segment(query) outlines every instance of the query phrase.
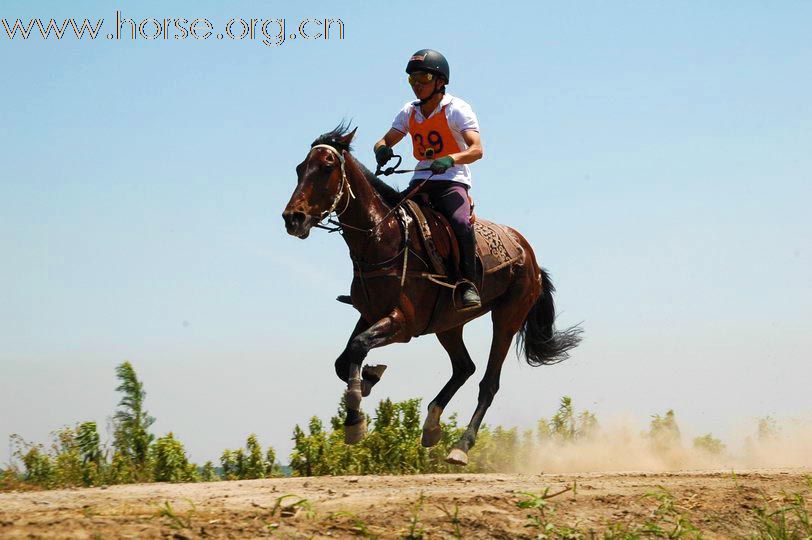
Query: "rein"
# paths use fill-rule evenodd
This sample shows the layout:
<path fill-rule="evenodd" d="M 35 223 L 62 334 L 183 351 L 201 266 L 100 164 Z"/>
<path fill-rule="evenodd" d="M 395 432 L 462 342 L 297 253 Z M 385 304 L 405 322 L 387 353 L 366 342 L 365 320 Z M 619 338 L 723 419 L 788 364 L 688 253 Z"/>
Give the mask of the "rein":
<path fill-rule="evenodd" d="M 350 198 L 355 198 L 350 186 L 345 169 L 345 160 L 342 154 L 332 146 L 324 144 L 318 144 L 310 148 L 325 148 L 334 154 L 339 160 L 341 165 L 342 181 L 334 201 L 330 209 L 323 212 L 319 221 L 314 227 L 326 230 L 331 233 L 341 231 L 345 228 L 366 233 L 370 235 L 408 200 L 415 195 L 434 174 L 433 172 L 413 188 L 376 223 L 372 227 L 366 228 L 355 227 L 332 218 L 327 219 L 327 223 L 335 226 L 331 227 L 322 225 L 322 221 L 333 213 L 337 207 L 346 185 L 349 194 L 344 209 L 335 216 L 340 217 L 347 209 L 350 203 Z M 376 170 L 375 176 L 407 173 L 414 172 L 430 171 L 430 168 L 403 170 L 396 170 L 402 160 L 401 155 L 394 155 L 397 159 L 397 164 L 382 171 L 379 164 Z"/>

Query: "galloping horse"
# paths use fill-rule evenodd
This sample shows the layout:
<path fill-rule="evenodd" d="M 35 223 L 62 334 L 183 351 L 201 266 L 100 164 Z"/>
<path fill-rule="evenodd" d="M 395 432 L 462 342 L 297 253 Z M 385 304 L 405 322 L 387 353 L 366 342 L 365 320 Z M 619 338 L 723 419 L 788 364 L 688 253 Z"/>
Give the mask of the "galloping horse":
<path fill-rule="evenodd" d="M 335 212 L 337 224 L 348 246 L 354 267 L 351 295 L 353 305 L 361 315 L 344 350 L 335 362 L 336 374 L 347 384 L 346 399 L 345 441 L 349 444 L 358 443 L 366 434 L 366 422 L 361 410 L 361 400 L 380 378 L 383 366 L 361 366 L 370 349 L 398 342 L 404 343 L 417 336 L 434 333 L 449 355 L 452 366 L 452 376 L 430 404 L 423 428 L 422 444 L 429 448 L 441 439 L 440 417 L 448 402 L 476 369 L 463 341 L 463 328 L 466 323 L 488 312 L 492 313 L 493 335 L 487 367 L 479 389 L 478 405 L 467 428 L 446 459 L 451 464 L 465 465 L 484 416 L 499 388 L 500 372 L 514 335 L 519 334 L 518 346 L 531 366 L 557 363 L 569 357 L 567 351 L 579 343 L 581 329 L 554 330 L 555 311 L 552 294 L 554 289 L 547 272 L 540 268 L 528 242 L 515 230 L 503 227 L 517 245 L 520 256 L 510 264 L 484 276 L 481 282 L 482 307 L 460 311 L 455 308 L 451 291 L 432 278 L 429 257 L 413 221 L 399 217 L 403 196 L 378 178 L 351 155 L 350 146 L 356 131 L 341 125 L 313 141 L 304 160 L 296 168 L 298 183 L 283 214 L 287 232 L 302 239 L 307 238 L 312 228 Z"/>

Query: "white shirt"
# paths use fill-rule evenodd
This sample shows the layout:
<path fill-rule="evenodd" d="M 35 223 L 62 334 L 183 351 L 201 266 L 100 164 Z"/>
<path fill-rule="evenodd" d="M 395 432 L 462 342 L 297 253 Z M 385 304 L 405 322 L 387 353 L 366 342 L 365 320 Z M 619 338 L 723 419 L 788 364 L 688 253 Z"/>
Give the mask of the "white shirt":
<path fill-rule="evenodd" d="M 436 108 L 428 117 L 438 114 L 445 106 L 445 114 L 448 125 L 457 144 L 462 151 L 469 147 L 461 136 L 462 132 L 471 130 L 479 133 L 479 126 L 477 118 L 469 104 L 461 99 L 446 93 Z M 431 176 L 431 181 L 437 180 L 452 181 L 462 183 L 471 187 L 471 174 L 468 165 L 454 165 L 442 174 L 436 174 L 432 176 L 430 171 L 420 171 L 413 174 L 412 181 L 425 179 Z M 420 124 L 425 120 L 418 100 L 406 103 L 396 116 L 391 127 L 404 134 L 408 134 L 409 120 L 413 110 L 415 114 L 415 121 Z M 420 160 L 416 168 L 428 168 L 433 160 Z"/>

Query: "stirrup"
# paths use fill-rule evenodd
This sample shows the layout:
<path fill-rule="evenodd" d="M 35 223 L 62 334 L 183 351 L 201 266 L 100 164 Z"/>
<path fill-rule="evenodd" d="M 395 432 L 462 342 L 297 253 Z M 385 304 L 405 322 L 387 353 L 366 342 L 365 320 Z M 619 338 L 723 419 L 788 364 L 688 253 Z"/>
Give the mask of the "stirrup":
<path fill-rule="evenodd" d="M 345 304 L 352 305 L 352 300 L 350 295 L 340 295 L 336 297 L 337 301 Z"/>
<path fill-rule="evenodd" d="M 481 307 L 482 304 L 480 295 L 474 283 L 469 280 L 465 279 L 458 282 L 455 286 L 455 293 L 457 288 L 461 288 L 460 297 L 461 302 L 459 306 L 455 306 L 457 310 L 463 310 L 477 308 Z M 466 302 L 465 295 L 473 292 L 476 298 L 469 298 Z"/>

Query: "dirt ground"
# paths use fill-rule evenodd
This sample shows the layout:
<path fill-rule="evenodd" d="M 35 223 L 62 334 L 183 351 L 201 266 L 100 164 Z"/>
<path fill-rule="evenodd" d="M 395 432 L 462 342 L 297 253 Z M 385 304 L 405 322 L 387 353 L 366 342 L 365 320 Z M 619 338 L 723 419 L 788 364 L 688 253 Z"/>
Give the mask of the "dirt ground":
<path fill-rule="evenodd" d="M 145 484 L 83 489 L 0 493 L 0 538 L 250 538 L 271 536 L 281 538 L 373 537 L 394 538 L 533 538 L 545 531 L 553 537 L 590 537 L 590 531 L 602 539 L 605 531 L 613 527 L 616 533 L 660 527 L 663 531 L 700 529 L 704 538 L 748 537 L 756 527 L 757 508 L 780 507 L 791 493 L 812 494 L 810 470 L 753 470 L 749 471 L 705 471 L 670 473 L 600 473 L 524 475 L 512 474 L 290 478 L 191 484 Z"/>

